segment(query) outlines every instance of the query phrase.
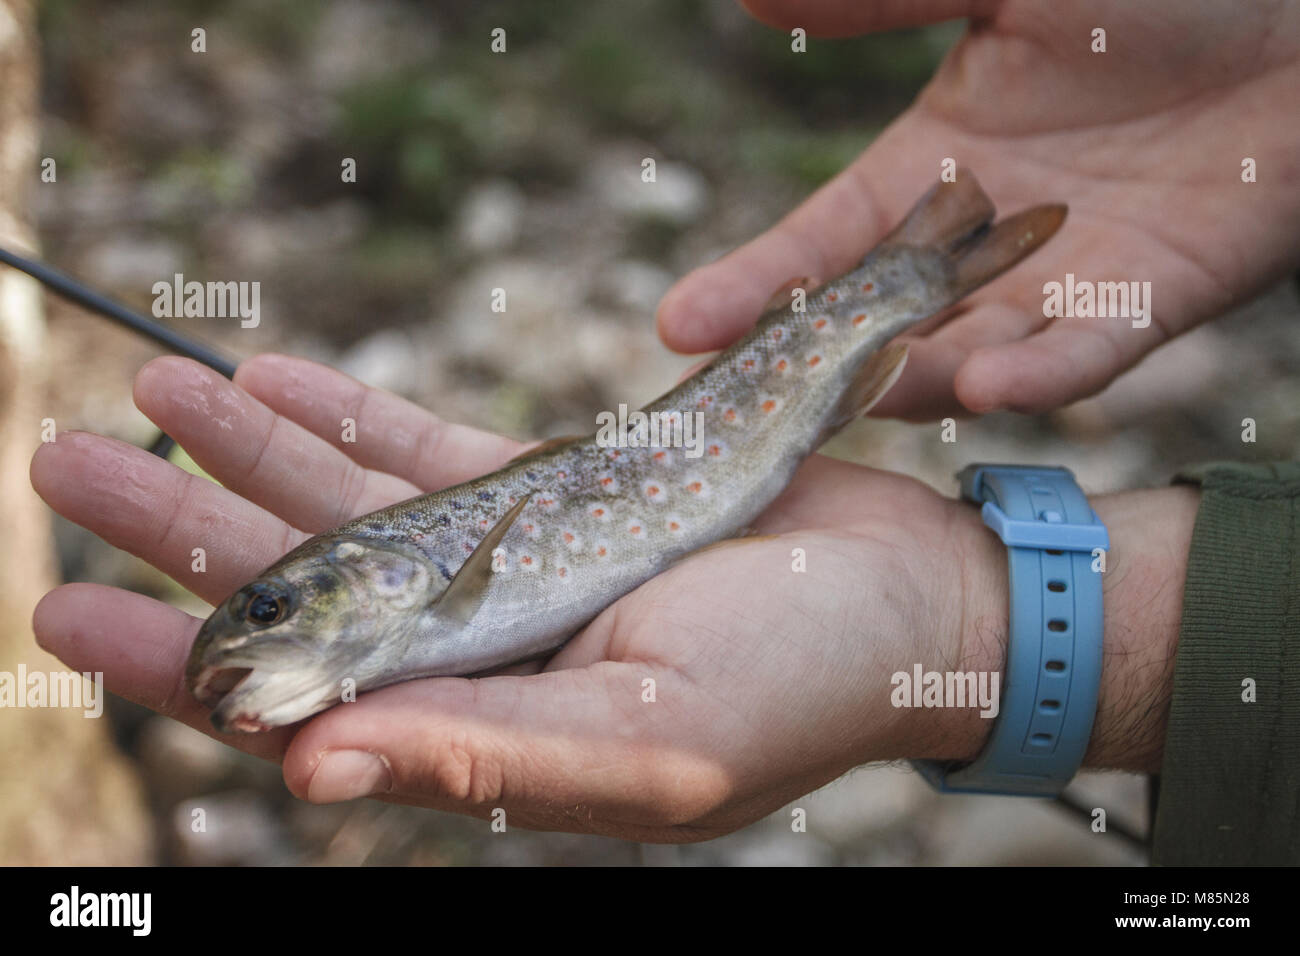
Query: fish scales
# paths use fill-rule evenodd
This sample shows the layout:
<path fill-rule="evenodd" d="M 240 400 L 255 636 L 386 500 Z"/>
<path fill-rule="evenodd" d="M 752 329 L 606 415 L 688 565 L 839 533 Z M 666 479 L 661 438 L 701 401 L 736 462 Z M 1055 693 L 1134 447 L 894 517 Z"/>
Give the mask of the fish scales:
<path fill-rule="evenodd" d="M 350 675 L 361 690 L 416 677 L 475 673 L 542 654 L 559 646 L 607 605 L 691 552 L 743 529 L 782 492 L 803 460 L 893 383 L 906 353 L 888 342 L 1009 267 L 1048 238 L 1064 216 L 1064 207 L 1037 207 L 990 228 L 994 209 L 968 172 L 959 183 L 934 188 L 899 227 L 847 274 L 764 312 L 751 330 L 697 373 L 642 409 L 646 414 L 702 415 L 698 458 L 681 446 L 611 446 L 596 433 L 515 460 L 492 474 L 370 513 L 304 543 L 215 611 L 200 633 L 190 660 L 190 685 L 221 729 L 260 730 L 306 716 L 337 701 L 337 681 Z M 275 604 L 282 616 L 266 623 Z"/>

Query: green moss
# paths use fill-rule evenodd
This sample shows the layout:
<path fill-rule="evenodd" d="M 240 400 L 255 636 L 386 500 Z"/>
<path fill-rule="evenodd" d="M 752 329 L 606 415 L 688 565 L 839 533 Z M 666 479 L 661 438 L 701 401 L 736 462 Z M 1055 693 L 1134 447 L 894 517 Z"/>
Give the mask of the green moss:
<path fill-rule="evenodd" d="M 187 192 L 198 190 L 207 194 L 211 202 L 231 206 L 250 194 L 254 186 L 245 168 L 232 157 L 219 151 L 197 147 L 185 147 L 168 157 L 156 174 L 157 180 L 163 184 Z"/>
<path fill-rule="evenodd" d="M 356 248 L 352 257 L 352 267 L 356 274 L 356 280 L 376 289 L 384 289 L 392 293 L 404 290 L 417 290 L 430 288 L 432 274 L 436 274 L 448 260 L 448 252 L 443 234 L 437 231 L 417 228 L 388 228 L 382 231 L 368 234 Z"/>

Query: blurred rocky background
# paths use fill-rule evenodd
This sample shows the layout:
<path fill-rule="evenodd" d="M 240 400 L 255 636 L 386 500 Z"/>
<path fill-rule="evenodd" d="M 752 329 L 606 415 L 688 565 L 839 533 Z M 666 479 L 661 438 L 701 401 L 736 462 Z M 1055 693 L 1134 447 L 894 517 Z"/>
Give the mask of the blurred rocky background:
<path fill-rule="evenodd" d="M 455 419 L 525 438 L 591 430 L 595 411 L 653 399 L 690 363 L 657 343 L 652 309 L 673 278 L 752 237 L 854 157 L 919 90 L 962 25 L 843 41 L 811 41 L 808 55 L 790 55 L 789 37 L 757 25 L 728 0 L 438 4 L 389 0 L 174 1 L 46 0 L 38 16 L 44 73 L 39 155 L 57 160 L 57 181 L 28 186 L 45 259 L 148 313 L 153 282 L 171 278 L 260 281 L 262 321 L 180 320 L 188 329 L 242 357 L 273 349 L 316 358 Z M 313 808 L 288 795 L 277 769 L 116 699 L 110 707 L 113 746 L 130 762 L 150 813 L 147 832 L 121 831 L 139 858 L 172 864 L 752 864 L 1143 863 L 1143 854 L 1115 833 L 1095 834 L 1079 819 L 1040 801 L 936 797 L 905 767 L 865 767 L 804 800 L 809 833 L 791 833 L 789 808 L 734 836 L 690 847 L 650 847 L 604 839 L 517 831 L 495 836 L 483 822 L 375 803 Z M 1184 461 L 1293 454 L 1300 409 L 1294 285 L 1171 344 L 1100 396 L 1040 420 L 1004 414 L 959 424 L 956 444 L 940 443 L 937 425 L 860 422 L 831 445 L 834 454 L 916 475 L 953 494 L 953 472 L 974 459 L 1067 463 L 1093 492 L 1165 482 Z M 131 376 L 156 350 L 101 320 L 49 299 L 46 356 L 52 372 L 40 416 L 145 444 L 155 432 L 130 402 Z M 55 518 L 63 577 L 133 587 L 204 616 L 205 605 L 147 566 Z M 1079 782 L 1082 801 L 1143 832 L 1148 824 L 1143 778 L 1091 774 Z M 658 189 L 629 189 L 647 155 L 658 162 Z M 1245 416 L 1272 423 L 1252 446 L 1239 441 Z M 488 290 L 509 289 L 509 311 L 490 312 Z M 190 833 L 190 809 L 207 809 L 208 834 Z M 508 53 L 492 53 L 489 33 L 506 28 Z M 344 158 L 356 159 L 357 183 L 339 181 Z M 191 30 L 205 29 L 207 53 L 191 52 Z"/>

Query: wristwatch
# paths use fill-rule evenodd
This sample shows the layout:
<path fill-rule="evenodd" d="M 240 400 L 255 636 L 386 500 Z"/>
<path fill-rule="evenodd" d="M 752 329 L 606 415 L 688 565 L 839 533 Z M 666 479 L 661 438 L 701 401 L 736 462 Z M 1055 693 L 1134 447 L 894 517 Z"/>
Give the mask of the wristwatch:
<path fill-rule="evenodd" d="M 1109 543 L 1107 531 L 1068 469 L 974 463 L 959 473 L 962 499 L 981 505 L 983 522 L 999 536 L 1008 549 L 1010 596 L 1008 649 L 998 714 L 984 750 L 971 762 L 913 761 L 919 772 L 940 791 L 1055 797 L 1078 771 L 1087 748 L 1097 704 L 1101 668 L 1103 629 L 1102 572 Z"/>

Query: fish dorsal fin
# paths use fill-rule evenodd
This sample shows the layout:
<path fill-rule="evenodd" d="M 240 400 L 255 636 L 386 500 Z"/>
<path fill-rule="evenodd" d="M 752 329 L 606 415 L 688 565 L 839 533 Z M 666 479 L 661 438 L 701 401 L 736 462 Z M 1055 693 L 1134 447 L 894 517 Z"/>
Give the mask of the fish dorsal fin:
<path fill-rule="evenodd" d="M 524 494 L 487 533 L 466 560 L 435 603 L 439 615 L 466 624 L 477 611 L 482 603 L 493 574 L 493 553 L 530 499 L 532 494 Z"/>
<path fill-rule="evenodd" d="M 806 276 L 802 276 L 789 279 L 774 291 L 762 309 L 762 313 L 778 310 L 789 310 L 792 304 L 792 293 L 797 288 L 802 288 L 809 297 L 823 284 L 820 279 Z"/>
<path fill-rule="evenodd" d="M 584 437 L 576 435 L 566 435 L 547 439 L 508 460 L 507 463 L 511 463 L 524 460 L 544 453 Z"/>
<path fill-rule="evenodd" d="M 908 345 L 899 341 L 887 345 L 868 360 L 859 370 L 841 398 L 827 430 L 822 437 L 823 442 L 855 417 L 865 414 L 880 401 L 902 374 L 908 354 Z"/>

